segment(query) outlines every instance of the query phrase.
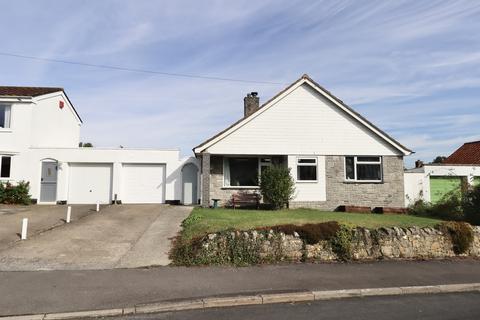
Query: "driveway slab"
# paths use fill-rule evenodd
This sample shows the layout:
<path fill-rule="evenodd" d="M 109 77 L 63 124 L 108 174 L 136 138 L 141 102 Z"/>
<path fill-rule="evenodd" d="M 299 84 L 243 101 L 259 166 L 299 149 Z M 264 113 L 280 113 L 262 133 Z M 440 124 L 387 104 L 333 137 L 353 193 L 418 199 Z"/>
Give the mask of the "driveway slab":
<path fill-rule="evenodd" d="M 5 271 L 66 270 L 82 270 L 118 268 L 168 264 L 168 252 L 171 238 L 179 231 L 181 221 L 188 216 L 192 208 L 188 207 L 174 207 L 154 204 L 150 205 L 125 205 L 109 206 L 76 222 L 52 230 L 18 243 L 14 246 L 0 252 L 0 270 Z"/>
<path fill-rule="evenodd" d="M 34 205 L 28 206 L 6 205 L 0 205 L 0 250 L 4 249 L 11 245 L 15 242 L 20 240 L 21 227 L 23 218 L 28 218 L 28 237 L 31 237 L 42 232 L 64 224 L 66 218 L 67 206 L 51 205 Z M 90 214 L 95 212 L 95 206 L 89 205 L 74 205 L 72 208 L 72 222 L 77 221 Z"/>

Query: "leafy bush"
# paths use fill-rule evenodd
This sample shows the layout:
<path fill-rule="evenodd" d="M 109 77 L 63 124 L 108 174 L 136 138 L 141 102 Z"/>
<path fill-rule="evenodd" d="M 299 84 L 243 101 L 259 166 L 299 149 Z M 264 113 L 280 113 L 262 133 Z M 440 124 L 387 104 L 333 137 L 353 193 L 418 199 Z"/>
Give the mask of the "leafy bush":
<path fill-rule="evenodd" d="M 474 239 L 473 231 L 471 227 L 468 223 L 464 222 L 458 222 L 450 221 L 448 222 L 444 222 L 439 225 L 439 229 L 443 232 L 449 236 L 452 242 L 453 250 L 456 254 L 466 253 L 472 244 Z"/>
<path fill-rule="evenodd" d="M 290 173 L 290 169 L 279 166 L 273 166 L 265 170 L 262 171 L 260 181 L 260 190 L 265 202 L 271 204 L 274 209 L 280 209 L 286 206 L 293 197 L 295 191 L 293 178 Z"/>
<path fill-rule="evenodd" d="M 7 204 L 19 204 L 26 205 L 31 204 L 31 198 L 29 194 L 29 182 L 21 181 L 14 185 L 9 182 L 4 183 L 0 181 L 0 203 Z"/>
<path fill-rule="evenodd" d="M 329 240 L 333 238 L 337 233 L 340 229 L 339 223 L 335 221 L 328 222 L 312 224 L 296 225 L 291 224 L 279 225 L 256 229 L 264 231 L 271 230 L 278 232 L 282 232 L 288 235 L 293 235 L 296 231 L 302 240 L 303 239 L 307 244 L 313 245 L 323 240 Z"/>
<path fill-rule="evenodd" d="M 337 255 L 340 260 L 346 261 L 351 260 L 352 256 L 352 251 L 353 233 L 351 229 L 345 226 L 341 226 L 340 228 L 332 239 L 330 239 L 330 244 L 334 253 Z"/>
<path fill-rule="evenodd" d="M 465 219 L 462 206 L 462 194 L 458 191 L 454 191 L 447 194 L 441 199 L 437 202 L 433 204 L 422 200 L 418 200 L 408 207 L 408 213 L 414 215 L 422 216 L 433 217 L 445 220 L 461 221 Z"/>
<path fill-rule="evenodd" d="M 465 215 L 465 219 L 470 223 L 476 225 L 480 225 L 480 185 L 477 186 L 465 192 L 463 200 L 463 211 Z"/>

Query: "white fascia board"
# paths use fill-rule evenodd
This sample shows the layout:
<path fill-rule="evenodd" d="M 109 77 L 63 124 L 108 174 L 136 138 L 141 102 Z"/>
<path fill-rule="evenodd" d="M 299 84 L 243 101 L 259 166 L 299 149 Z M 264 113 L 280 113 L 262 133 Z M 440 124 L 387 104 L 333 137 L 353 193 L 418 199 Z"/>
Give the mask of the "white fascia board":
<path fill-rule="evenodd" d="M 32 98 L 31 97 L 13 96 L 0 96 L 0 103 L 4 102 L 7 103 L 13 103 L 17 104 L 22 103 L 30 103 L 32 102 Z"/>
<path fill-rule="evenodd" d="M 260 109 L 250 116 L 241 121 L 236 125 L 230 128 L 214 139 L 194 149 L 194 154 L 200 153 L 211 146 L 215 144 L 243 126 L 251 121 L 270 108 L 281 100 L 305 82 L 303 81 L 300 81 L 271 101 L 266 105 L 260 108 Z M 306 79 L 301 79 L 304 80 Z"/>
<path fill-rule="evenodd" d="M 397 143 L 374 127 L 369 123 L 368 123 L 351 110 L 347 108 L 340 103 L 327 92 L 324 91 L 320 88 L 314 84 L 309 81 L 309 80 L 305 78 L 303 82 L 308 83 L 312 87 L 318 92 L 329 99 L 333 103 L 370 130 L 371 131 L 381 138 L 400 151 L 406 156 L 412 154 L 413 152 L 406 150 Z"/>
<path fill-rule="evenodd" d="M 287 90 L 261 108 L 251 116 L 246 118 L 214 139 L 194 149 L 195 154 L 203 152 L 211 146 L 229 135 L 251 121 L 284 98 L 300 86 L 306 83 L 313 88 L 323 96 L 324 96 L 341 109 L 358 121 L 367 128 L 381 138 L 398 150 L 402 152 L 406 156 L 412 154 L 413 152 L 406 150 L 372 126 L 348 108 L 346 108 L 328 93 L 321 89 L 316 85 L 307 79 L 303 78 Z"/>
<path fill-rule="evenodd" d="M 33 100 L 36 104 L 39 101 L 57 97 L 62 97 L 64 102 L 68 107 L 70 111 L 74 116 L 77 120 L 78 123 L 81 127 L 82 123 L 82 122 L 74 108 L 70 103 L 70 101 L 63 91 L 57 91 L 55 92 L 38 96 L 33 98 Z"/>

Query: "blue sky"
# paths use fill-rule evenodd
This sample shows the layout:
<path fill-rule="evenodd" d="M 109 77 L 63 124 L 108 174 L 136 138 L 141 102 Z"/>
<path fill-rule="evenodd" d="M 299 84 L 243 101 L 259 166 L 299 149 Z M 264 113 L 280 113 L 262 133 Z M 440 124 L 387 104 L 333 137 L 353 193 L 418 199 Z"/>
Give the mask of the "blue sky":
<path fill-rule="evenodd" d="M 155 1 L 0 1 L 3 15 L 0 21 L 1 52 L 149 70 L 273 82 L 280 84 L 246 83 L 183 78 L 103 69 L 0 56 L 0 85 L 63 86 L 83 118 L 82 139 L 103 147 L 112 146 L 165 148 L 180 147 L 184 155 L 190 155 L 192 147 L 240 118 L 243 111 L 243 97 L 247 92 L 258 91 L 261 101 L 265 101 L 285 86 L 306 73 L 385 131 L 417 153 L 407 158 L 408 166 L 417 158 L 429 161 L 437 155 L 447 155 L 464 142 L 480 139 L 480 2 L 476 1 Z"/>

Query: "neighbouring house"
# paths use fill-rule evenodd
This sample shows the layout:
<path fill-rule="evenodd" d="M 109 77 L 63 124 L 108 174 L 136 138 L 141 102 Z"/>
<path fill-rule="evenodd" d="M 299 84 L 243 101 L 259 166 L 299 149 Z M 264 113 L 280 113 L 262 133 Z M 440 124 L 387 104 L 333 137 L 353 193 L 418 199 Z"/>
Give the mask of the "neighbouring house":
<path fill-rule="evenodd" d="M 22 180 L 29 181 L 32 198 L 39 203 L 97 203 L 108 204 L 115 201 L 126 203 L 161 203 L 172 201 L 188 204 L 198 204 L 199 194 L 198 182 L 199 178 L 196 158 L 179 159 L 179 150 L 114 149 L 79 148 L 82 120 L 62 88 L 28 87 L 8 87 L 2 86 L 0 92 L 0 181 L 15 183 Z"/>
<path fill-rule="evenodd" d="M 405 198 L 406 206 L 414 202 L 421 199 L 425 201 L 435 203 L 451 192 L 457 190 L 461 190 L 462 186 L 475 185 L 480 184 L 480 141 L 466 142 L 441 163 L 423 164 L 417 162 L 416 168 L 410 169 L 405 171 Z"/>
<path fill-rule="evenodd" d="M 296 193 L 289 207 L 312 207 L 331 210 L 343 205 L 404 208 L 404 156 L 411 155 L 411 151 L 367 120 L 313 80 L 307 74 L 303 76 L 259 107 L 258 93 L 253 92 L 244 98 L 244 117 L 223 131 L 210 138 L 193 149 L 194 153 L 201 161 L 202 206 L 207 207 L 211 205 L 214 198 L 222 205 L 228 205 L 234 194 L 258 192 L 259 173 L 267 167 L 277 165 L 288 167 L 295 181 Z"/>

